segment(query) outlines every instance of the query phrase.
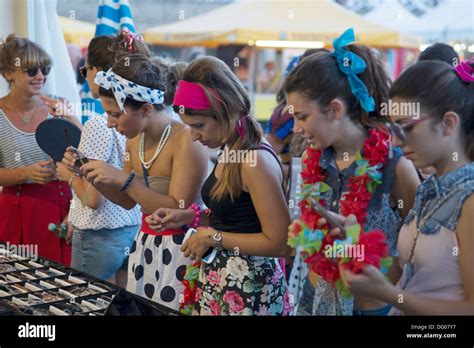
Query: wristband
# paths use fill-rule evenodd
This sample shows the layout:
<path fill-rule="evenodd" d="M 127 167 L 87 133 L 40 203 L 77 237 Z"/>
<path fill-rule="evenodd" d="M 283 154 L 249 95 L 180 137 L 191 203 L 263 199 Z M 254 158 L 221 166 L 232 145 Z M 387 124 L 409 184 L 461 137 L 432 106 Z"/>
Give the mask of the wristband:
<path fill-rule="evenodd" d="M 135 178 L 135 173 L 132 172 L 129 176 L 126 181 L 120 188 L 120 192 L 122 192 L 126 190 L 133 180 L 134 176 Z"/>

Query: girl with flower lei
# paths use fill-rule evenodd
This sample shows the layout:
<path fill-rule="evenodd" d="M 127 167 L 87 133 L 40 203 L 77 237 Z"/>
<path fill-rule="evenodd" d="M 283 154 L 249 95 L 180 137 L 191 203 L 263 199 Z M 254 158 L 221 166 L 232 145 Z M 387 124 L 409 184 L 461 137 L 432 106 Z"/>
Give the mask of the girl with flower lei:
<path fill-rule="evenodd" d="M 302 186 L 300 206 L 302 216 L 289 227 L 289 244 L 299 252 L 294 267 L 308 267 L 309 271 L 297 299 L 297 315 L 353 315 L 386 314 L 390 308 L 380 301 L 365 297 L 350 298 L 340 277 L 339 264 L 355 273 L 360 272 L 364 264 L 372 264 L 388 273 L 390 264 L 387 255 L 396 256 L 395 244 L 401 220 L 408 212 L 412 204 L 419 181 L 416 171 L 412 164 L 402 156 L 400 149 L 390 147 L 390 136 L 380 121 L 388 121 L 380 113 L 381 102 L 387 102 L 389 82 L 381 63 L 366 46 L 346 45 L 352 41 L 348 31 L 334 42 L 335 53 L 317 53 L 303 60 L 289 76 L 285 86 L 287 101 L 295 120 L 294 132 L 306 138 L 310 145 L 303 157 Z M 335 238 L 329 232 L 329 224 L 320 225 L 321 217 L 314 208 L 314 201 L 328 209 L 346 216 L 353 215 L 358 225 L 347 230 L 347 238 Z M 362 250 L 362 257 L 349 257 L 347 253 L 348 247 L 358 247 L 349 250 Z M 343 253 L 334 258 L 325 252 L 342 249 Z M 399 202 L 395 208 L 393 202 Z"/>
<path fill-rule="evenodd" d="M 471 268 L 474 263 L 474 236 L 473 232 L 474 214 L 474 59 L 458 64 L 455 68 L 444 62 L 436 61 L 422 61 L 407 69 L 391 87 L 390 96 L 396 104 L 414 100 L 420 104 L 421 115 L 405 114 L 391 117 L 393 121 L 394 144 L 400 145 L 417 168 L 434 167 L 437 172 L 428 178 L 418 189 L 414 206 L 405 220 L 399 235 L 398 248 L 400 255 L 399 270 L 404 270 L 396 286 L 386 281 L 378 269 L 370 265 L 365 266 L 358 275 L 341 268 L 341 276 L 348 289 L 354 294 L 373 297 L 394 305 L 389 315 L 474 315 L 474 273 Z"/>

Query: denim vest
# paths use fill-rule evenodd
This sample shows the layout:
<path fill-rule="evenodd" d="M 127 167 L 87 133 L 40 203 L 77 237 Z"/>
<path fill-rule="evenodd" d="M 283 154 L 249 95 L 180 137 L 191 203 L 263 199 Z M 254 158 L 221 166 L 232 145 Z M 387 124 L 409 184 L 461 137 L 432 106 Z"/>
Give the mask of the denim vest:
<path fill-rule="evenodd" d="M 369 203 L 364 230 L 368 232 L 377 228 L 383 231 L 386 236 L 389 247 L 390 256 L 398 256 L 397 248 L 398 234 L 402 223 L 402 219 L 398 209 L 391 207 L 390 197 L 396 171 L 397 164 L 402 155 L 402 150 L 399 148 L 393 148 L 392 153 L 382 171 L 383 174 L 382 183 L 378 185 Z M 338 169 L 335 158 L 335 152 L 332 147 L 328 147 L 323 152 L 319 162 L 320 167 L 325 170 L 326 174 L 325 183 L 329 185 L 331 189 L 327 194 L 323 196 L 327 203 L 330 210 L 338 213 L 341 196 L 349 191 L 348 187 L 349 179 L 354 176 L 357 165 L 355 161 L 348 167 L 342 170 Z"/>
<path fill-rule="evenodd" d="M 420 232 L 426 234 L 435 234 L 442 226 L 452 231 L 456 230 L 457 225 L 464 201 L 474 192 L 474 163 L 472 162 L 457 169 L 438 178 L 435 174 L 431 176 L 419 186 L 413 207 L 405 219 L 404 223 L 408 223 L 416 217 Z"/>

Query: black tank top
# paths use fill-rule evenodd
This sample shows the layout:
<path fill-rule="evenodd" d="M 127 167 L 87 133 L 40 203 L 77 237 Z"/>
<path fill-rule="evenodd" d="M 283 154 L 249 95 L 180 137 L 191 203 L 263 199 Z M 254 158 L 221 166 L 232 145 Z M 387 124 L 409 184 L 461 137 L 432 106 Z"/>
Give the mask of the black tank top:
<path fill-rule="evenodd" d="M 211 173 L 203 185 L 201 191 L 201 195 L 204 202 L 211 211 L 211 221 L 210 226 L 217 230 L 244 233 L 258 233 L 262 231 L 260 222 L 249 193 L 242 190 L 240 195 L 232 201 L 229 195 L 225 196 L 219 201 L 211 199 L 210 193 L 217 180 L 215 173 L 217 162 Z M 269 144 L 263 143 L 256 148 L 269 151 L 282 167 L 277 155 Z"/>

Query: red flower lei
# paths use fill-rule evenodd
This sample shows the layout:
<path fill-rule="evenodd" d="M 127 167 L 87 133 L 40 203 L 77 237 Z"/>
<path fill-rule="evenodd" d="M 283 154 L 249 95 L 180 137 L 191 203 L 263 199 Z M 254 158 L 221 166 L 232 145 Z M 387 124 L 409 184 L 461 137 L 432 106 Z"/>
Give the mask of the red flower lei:
<path fill-rule="evenodd" d="M 340 202 L 340 211 L 343 216 L 355 215 L 362 231 L 365 223 L 368 206 L 376 187 L 381 181 L 375 180 L 366 171 L 362 174 L 352 176 L 349 180 L 348 186 L 350 191 L 342 196 Z M 377 230 L 370 232 L 360 233 L 357 243 L 365 248 L 365 257 L 363 262 L 353 258 L 341 262 L 343 267 L 355 273 L 360 273 L 364 264 L 372 264 L 380 269 L 382 263 L 388 265 L 383 259 L 388 253 L 386 238 L 382 231 Z M 312 253 L 307 252 L 312 249 L 303 247 L 302 257 L 311 270 L 319 275 L 325 280 L 332 283 L 340 281 L 338 262 L 326 257 L 324 253 L 326 245 L 333 245 L 335 239 L 328 234 L 329 226 L 327 225 L 319 230 L 326 232 L 317 251 Z M 360 160 L 365 160 L 369 167 L 376 167 L 379 175 L 387 162 L 389 150 L 389 135 L 381 131 L 371 129 L 363 147 L 363 156 Z M 307 156 L 303 163 L 307 166 L 301 173 L 304 185 L 324 183 L 326 176 L 319 164 L 322 152 L 309 147 L 306 152 Z M 300 221 L 311 231 L 317 230 L 316 224 L 321 217 L 307 200 L 303 199 L 299 204 L 301 211 Z M 289 245 L 294 246 L 308 242 L 307 238 L 303 235 L 299 236 L 303 231 L 301 225 L 297 223 L 293 233 L 295 237 L 290 239 Z M 325 200 L 319 198 L 319 203 L 327 208 Z M 307 244 L 313 247 L 315 244 Z"/>

